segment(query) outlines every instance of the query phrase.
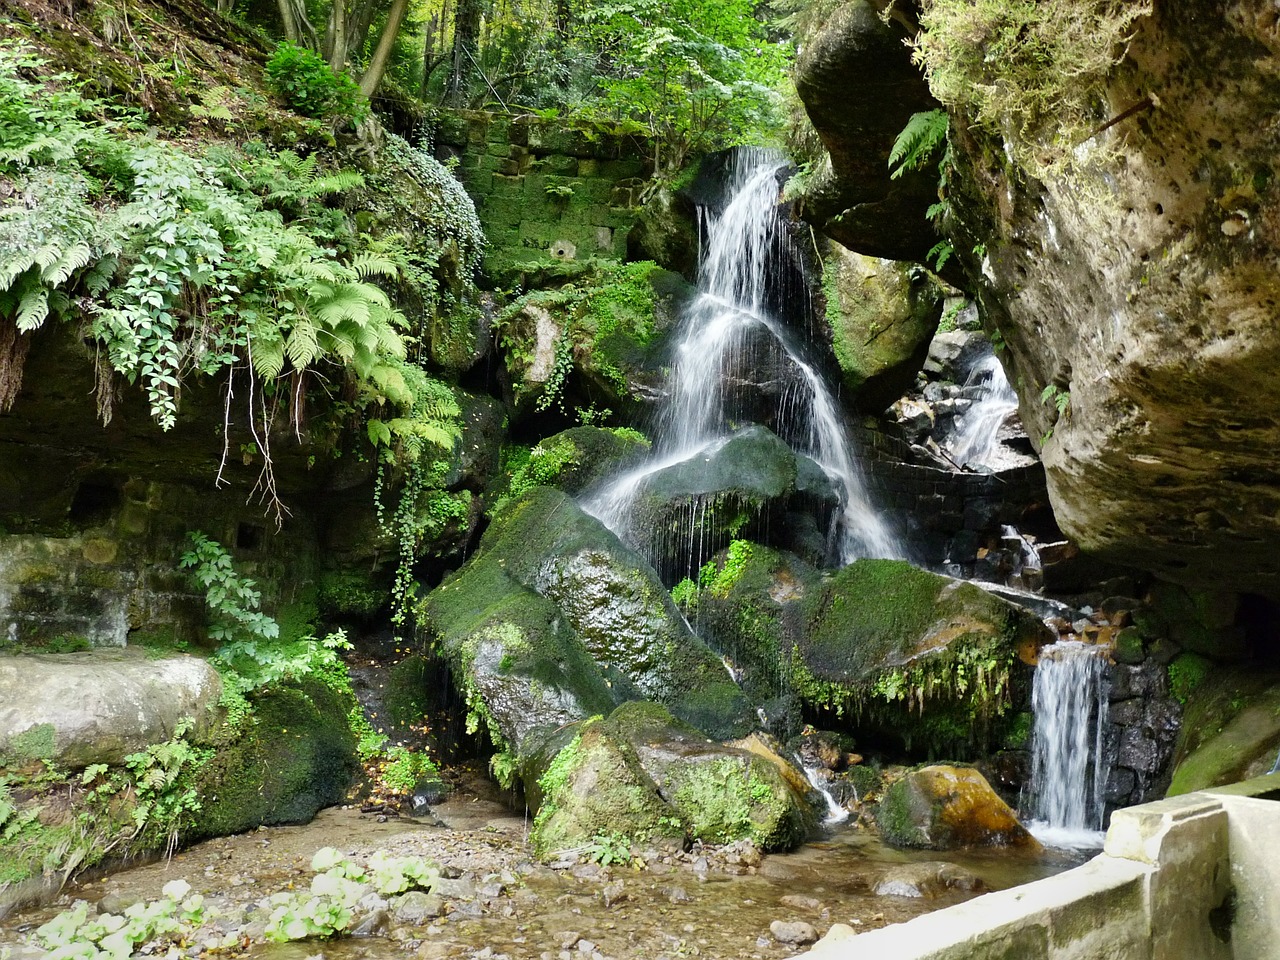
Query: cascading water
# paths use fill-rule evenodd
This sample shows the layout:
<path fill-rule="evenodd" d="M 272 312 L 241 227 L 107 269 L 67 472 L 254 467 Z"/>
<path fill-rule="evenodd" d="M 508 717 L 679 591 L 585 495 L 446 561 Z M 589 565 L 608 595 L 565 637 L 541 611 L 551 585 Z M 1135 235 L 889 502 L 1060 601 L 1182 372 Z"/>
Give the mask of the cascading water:
<path fill-rule="evenodd" d="M 737 370 L 778 369 L 781 383 L 772 417 L 774 431 L 797 451 L 816 461 L 836 489 L 839 499 L 832 532 L 834 558 L 843 563 L 860 556 L 899 557 L 904 553 L 886 524 L 871 507 L 849 448 L 849 440 L 834 400 L 814 366 L 805 360 L 790 331 L 771 315 L 767 302 L 768 268 L 781 234 L 777 213 L 777 173 L 782 163 L 764 150 L 738 150 L 731 161 L 728 205 L 718 217 L 706 212 L 706 242 L 700 267 L 699 294 L 684 316 L 668 396 L 656 424 L 653 453 L 646 465 L 616 478 L 584 503 L 585 508 L 621 537 L 635 542 L 641 538 L 628 528 L 633 506 L 645 483 L 658 472 L 700 455 L 707 457 L 729 440 L 735 427 L 751 421 L 761 402 L 759 387 L 734 374 Z M 689 556 L 699 557 L 709 545 L 694 543 L 686 545 Z M 695 516 L 690 517 L 690 530 L 702 529 Z"/>
<path fill-rule="evenodd" d="M 999 359 L 992 354 L 975 363 L 964 386 L 981 388 L 982 393 L 956 423 L 953 436 L 947 445 L 951 457 L 957 464 L 992 468 L 998 464 L 1001 448 L 1000 431 L 1010 414 L 1016 411 L 1018 404 L 1017 395 L 1009 383 Z"/>
<path fill-rule="evenodd" d="M 1042 648 L 1033 683 L 1033 763 L 1031 781 L 1031 831 L 1049 846 L 1070 847 L 1101 846 L 1106 772 L 1102 747 L 1108 705 L 1105 649 L 1076 641 L 1064 641 Z"/>

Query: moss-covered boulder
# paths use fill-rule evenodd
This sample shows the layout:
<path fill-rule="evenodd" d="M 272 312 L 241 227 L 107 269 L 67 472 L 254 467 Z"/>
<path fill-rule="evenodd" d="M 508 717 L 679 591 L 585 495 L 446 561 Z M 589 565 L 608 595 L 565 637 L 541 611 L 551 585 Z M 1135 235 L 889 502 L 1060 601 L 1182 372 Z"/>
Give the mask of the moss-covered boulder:
<path fill-rule="evenodd" d="M 1176 688 L 1185 698 L 1185 711 L 1174 758 L 1174 767 L 1168 792 L 1171 796 L 1240 781 L 1264 774 L 1271 769 L 1280 750 L 1280 676 L 1276 672 L 1237 667 L 1214 667 L 1206 661 L 1193 677 L 1185 676 Z M 1170 666 L 1171 678 L 1174 673 L 1175 660 Z"/>
<path fill-rule="evenodd" d="M 524 493 L 536 485 L 553 486 L 571 495 L 581 494 L 612 474 L 638 462 L 651 447 L 646 437 L 634 429 L 579 426 L 561 432 L 539 442 L 531 448 L 510 445 L 504 450 L 505 469 L 486 493 L 486 499 L 496 507 L 504 500 Z"/>
<path fill-rule="evenodd" d="M 639 403 L 655 396 L 661 385 L 666 339 L 693 290 L 682 277 L 647 261 L 625 264 L 599 262 L 583 266 L 570 281 L 552 289 L 539 290 L 524 296 L 499 316 L 496 322 L 517 417 L 553 407 L 566 410 L 573 405 L 609 407 L 617 412 L 634 411 Z"/>
<path fill-rule="evenodd" d="M 1018 821 L 1014 813 L 977 770 L 936 764 L 911 772 L 886 790 L 878 811 L 877 822 L 883 839 L 893 846 L 940 850 L 980 846 L 1038 846 L 1037 842 Z"/>
<path fill-rule="evenodd" d="M 250 698 L 253 715 L 236 728 L 222 731 L 211 759 L 198 771 L 196 789 L 201 801 L 188 834 L 192 839 L 238 833 L 258 826 L 308 822 L 320 809 L 341 802 L 359 770 L 355 739 L 347 720 L 348 704 L 319 682 L 295 686 L 276 687 Z"/>
<path fill-rule="evenodd" d="M 911 388 L 929 353 L 929 345 L 941 316 L 943 303 L 939 285 L 915 265 L 866 257 L 834 245 L 824 261 L 824 293 L 826 297 L 826 318 L 832 334 L 832 343 L 846 390 L 858 409 L 879 414 Z"/>
<path fill-rule="evenodd" d="M 791 526 L 783 521 L 791 509 L 809 516 L 815 507 L 832 510 L 839 498 L 833 482 L 812 459 L 796 453 L 766 426 L 751 425 L 686 459 L 646 475 L 632 505 L 628 522 L 633 538 L 647 544 L 647 553 L 673 565 L 685 561 L 689 542 L 704 544 L 713 550 L 727 543 L 731 537 L 750 536 L 769 530 L 777 531 L 784 545 L 791 545 Z"/>
<path fill-rule="evenodd" d="M 921 570 L 901 560 L 859 560 L 827 577 L 799 601 L 803 625 L 797 632 L 791 660 L 792 684 L 809 705 L 838 711 L 860 709 L 863 725 L 901 739 L 907 747 L 971 754 L 976 746 L 997 741 L 1010 714 L 1015 684 L 1023 682 L 1018 655 L 1053 639 L 1037 616 L 971 584 Z"/>
<path fill-rule="evenodd" d="M 522 755 L 535 739 L 530 734 L 611 710 L 626 699 L 658 699 L 713 736 L 738 735 L 750 725 L 747 703 L 718 658 L 689 628 L 649 564 L 561 492 L 537 486 L 501 509 L 470 562 L 425 599 L 420 619 L 460 678 L 472 709 L 487 716 L 493 735 Z"/>
<path fill-rule="evenodd" d="M 656 703 L 630 702 L 619 707 L 605 720 L 596 719 L 583 724 L 572 741 L 557 752 L 538 781 L 540 805 L 533 832 L 534 848 L 543 856 L 584 848 L 606 836 L 633 844 L 696 840 L 719 844 L 748 839 L 763 850 L 787 849 L 804 840 L 816 822 L 801 772 L 784 770 L 788 762 L 759 745 L 754 748 L 718 745 Z"/>

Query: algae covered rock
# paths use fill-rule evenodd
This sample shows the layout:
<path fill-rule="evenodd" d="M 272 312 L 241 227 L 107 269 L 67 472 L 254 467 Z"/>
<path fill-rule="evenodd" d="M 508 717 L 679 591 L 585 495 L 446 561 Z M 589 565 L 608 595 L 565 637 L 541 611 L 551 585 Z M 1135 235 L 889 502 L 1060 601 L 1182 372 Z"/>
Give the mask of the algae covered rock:
<path fill-rule="evenodd" d="M 649 564 L 561 492 L 539 486 L 508 504 L 496 517 L 471 562 L 426 598 L 420 618 L 464 684 L 471 706 L 489 716 L 491 731 L 522 754 L 531 732 L 606 712 L 627 699 L 657 698 L 713 736 L 742 733 L 750 722 L 746 702 L 713 652 L 691 631 Z"/>
<path fill-rule="evenodd" d="M 486 495 L 497 506 L 504 498 L 515 497 L 538 485 L 553 486 L 571 495 L 576 495 L 594 486 L 607 477 L 639 461 L 650 446 L 646 438 L 637 431 L 625 428 L 611 429 L 592 426 L 579 426 L 561 432 L 540 441 L 525 453 L 523 448 L 507 447 L 507 472 Z"/>
<path fill-rule="evenodd" d="M 220 732 L 213 757 L 198 771 L 196 789 L 202 801 L 188 835 L 193 839 L 243 832 L 258 826 L 309 822 L 322 808 L 341 802 L 359 770 L 355 739 L 347 720 L 349 704 L 318 682 L 298 685 L 278 686 L 250 696 L 253 717 L 236 728 Z"/>
<path fill-rule="evenodd" d="M 1172 780 L 1167 792 L 1171 796 L 1235 782 L 1262 775 L 1270 771 L 1280 750 L 1280 674 L 1241 667 L 1213 667 L 1206 662 L 1193 677 L 1182 678 L 1175 686 L 1187 699 L 1175 754 Z M 1168 666 L 1172 677 L 1181 657 Z"/>
<path fill-rule="evenodd" d="M 833 483 L 813 459 L 797 453 L 767 427 L 751 424 L 687 458 L 646 476 L 634 501 L 628 523 L 634 539 L 648 543 L 648 555 L 662 557 L 670 550 L 676 560 L 690 541 L 712 545 L 726 544 L 731 537 L 748 536 L 771 528 L 780 531 L 779 540 L 791 544 L 790 526 L 783 522 L 792 508 L 810 516 L 814 505 L 831 511 L 839 498 Z"/>
<path fill-rule="evenodd" d="M 172 738 L 179 725 L 187 720 L 190 736 L 198 740 L 207 737 L 218 719 L 222 682 L 217 672 L 201 658 L 183 655 L 153 657 L 140 648 L 102 649 L 65 654 L 0 656 L 0 756 L 51 761 L 77 769 L 93 763 L 120 764 L 126 755 Z"/>
<path fill-rule="evenodd" d="M 995 735 L 1011 704 L 1014 684 L 1021 681 L 1017 655 L 1052 639 L 1047 628 L 1035 615 L 975 586 L 892 560 L 859 560 L 825 578 L 800 601 L 803 617 L 792 658 L 792 679 L 798 693 L 811 705 L 839 710 L 852 706 L 862 710 L 863 725 L 920 745 L 966 751 Z"/>
<path fill-rule="evenodd" d="M 824 290 L 827 300 L 826 318 L 832 333 L 832 344 L 841 372 L 841 380 L 859 409 L 874 413 L 881 412 L 911 388 L 930 351 L 930 343 L 942 314 L 942 296 L 936 282 L 914 265 L 862 256 L 835 247 L 824 262 Z"/>
<path fill-rule="evenodd" d="M 877 821 L 883 840 L 895 846 L 941 850 L 979 846 L 1036 846 L 1037 842 L 1018 821 L 1014 813 L 976 770 L 937 764 L 913 771 L 887 789 L 880 805 Z"/>
<path fill-rule="evenodd" d="M 566 851 L 580 851 L 608 836 L 618 843 L 645 845 L 696 840 L 719 844 L 748 840 L 763 850 L 786 849 L 802 841 L 815 824 L 812 806 L 793 780 L 804 776 L 796 770 L 790 779 L 781 768 L 787 761 L 750 750 L 716 744 L 658 704 L 634 702 L 622 705 L 605 720 L 597 718 L 582 724 L 573 739 L 556 753 L 539 780 L 540 803 L 532 837 L 535 848 L 544 858 Z"/>

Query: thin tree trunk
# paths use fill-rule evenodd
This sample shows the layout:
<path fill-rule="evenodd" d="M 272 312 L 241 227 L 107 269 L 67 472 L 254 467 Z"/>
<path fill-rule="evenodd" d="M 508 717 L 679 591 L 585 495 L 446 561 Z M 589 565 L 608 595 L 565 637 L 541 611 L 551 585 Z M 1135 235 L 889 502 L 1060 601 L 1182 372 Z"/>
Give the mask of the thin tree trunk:
<path fill-rule="evenodd" d="M 333 0 L 330 16 L 326 33 L 326 44 L 328 48 L 328 61 L 331 68 L 336 74 L 346 68 L 348 54 L 347 45 L 347 16 L 346 0 Z"/>
<path fill-rule="evenodd" d="M 367 98 L 372 98 L 380 85 L 394 47 L 395 41 L 408 7 L 408 0 L 393 0 L 386 23 L 379 39 L 378 45 L 360 82 L 361 91 Z"/>
<path fill-rule="evenodd" d="M 478 61 L 478 38 L 482 14 L 481 0 L 457 0 L 453 44 L 451 71 L 445 94 L 445 102 L 452 106 L 466 106 L 472 80 L 476 74 Z"/>
<path fill-rule="evenodd" d="M 286 39 L 290 43 L 300 46 L 300 34 L 298 25 L 294 12 L 292 0 L 278 0 L 278 6 Z"/>

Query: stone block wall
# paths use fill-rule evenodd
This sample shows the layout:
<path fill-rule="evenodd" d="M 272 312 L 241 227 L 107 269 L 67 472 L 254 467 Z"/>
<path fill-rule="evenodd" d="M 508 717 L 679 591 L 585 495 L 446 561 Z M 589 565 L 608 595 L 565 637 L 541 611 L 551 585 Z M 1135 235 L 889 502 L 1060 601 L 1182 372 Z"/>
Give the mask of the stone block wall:
<path fill-rule="evenodd" d="M 297 598 L 317 554 L 313 524 L 291 521 L 279 533 L 254 504 L 243 504 L 238 497 L 204 488 L 124 476 L 115 482 L 100 476 L 75 488 L 62 529 L 0 534 L 0 651 L 15 647 L 63 649 L 87 646 L 120 646 L 154 637 L 196 643 L 205 640 L 205 601 L 178 567 L 180 556 L 187 548 L 186 531 L 198 529 L 222 544 L 235 557 L 237 573 L 255 580 L 273 608 Z M 75 506 L 89 488 L 99 505 L 91 515 L 80 518 Z"/>
<path fill-rule="evenodd" d="M 457 175 L 473 199 L 488 241 L 485 269 L 491 281 L 503 286 L 542 273 L 555 274 L 586 258 L 623 259 L 645 185 L 651 172 L 645 145 L 633 138 L 604 135 L 529 116 L 511 116 L 475 111 L 441 113 L 435 135 L 437 153 L 458 158 Z"/>

